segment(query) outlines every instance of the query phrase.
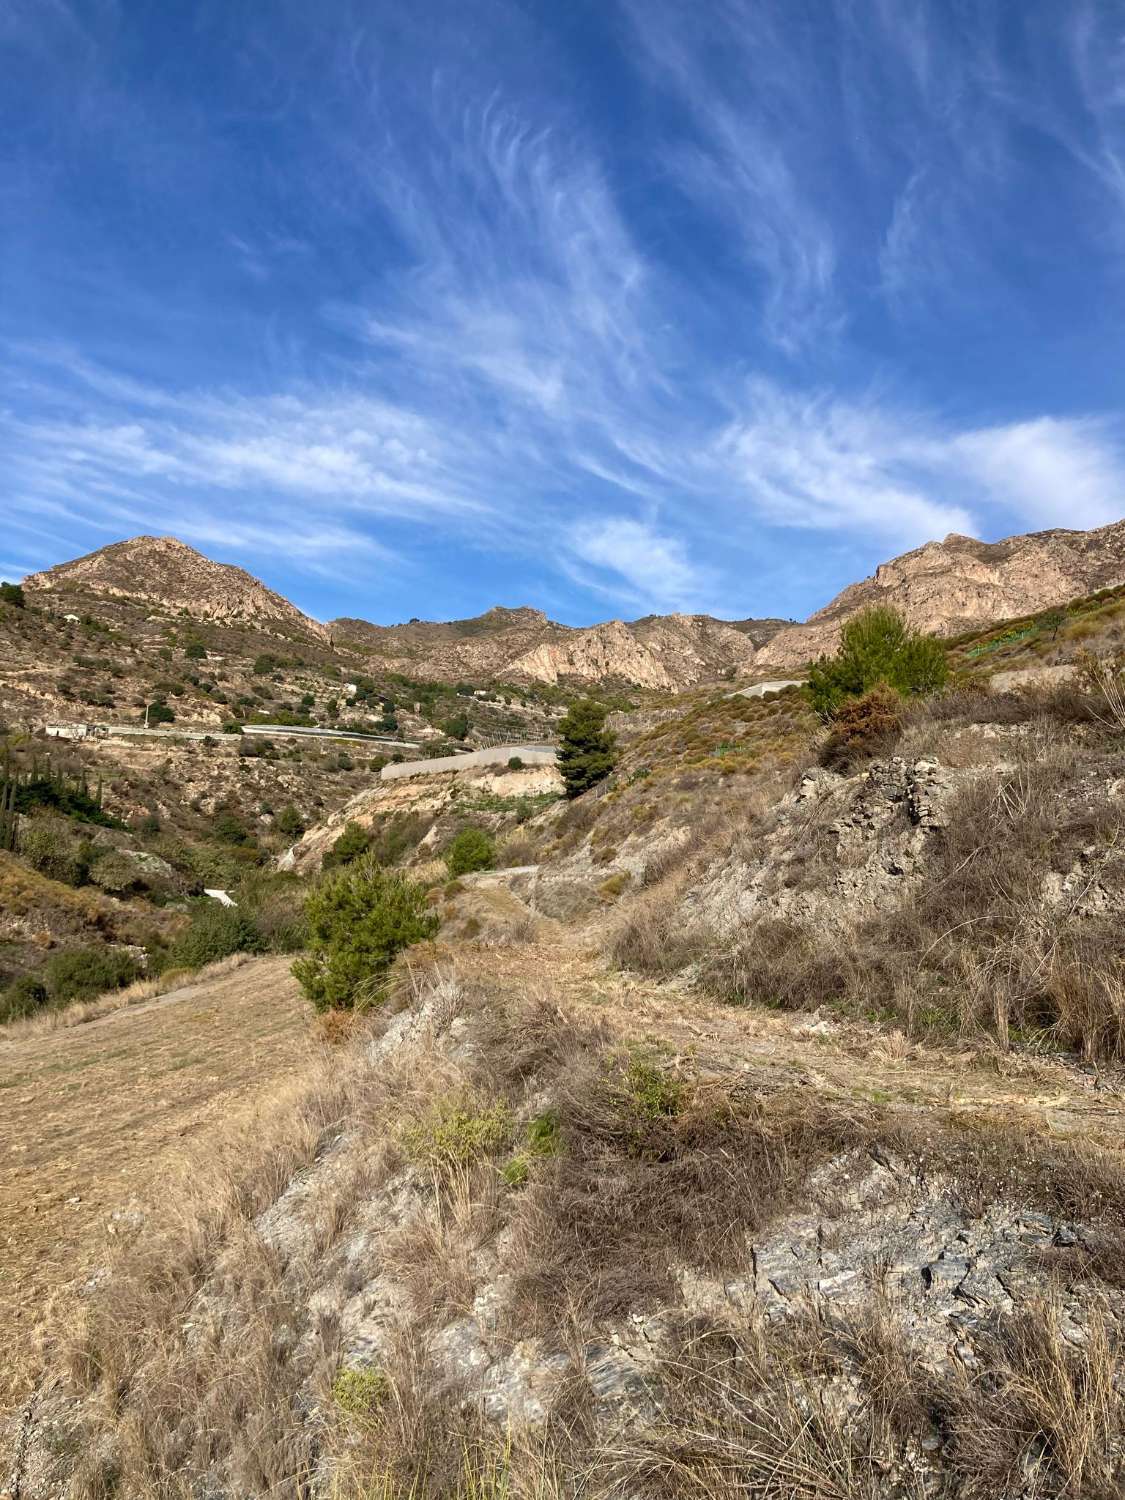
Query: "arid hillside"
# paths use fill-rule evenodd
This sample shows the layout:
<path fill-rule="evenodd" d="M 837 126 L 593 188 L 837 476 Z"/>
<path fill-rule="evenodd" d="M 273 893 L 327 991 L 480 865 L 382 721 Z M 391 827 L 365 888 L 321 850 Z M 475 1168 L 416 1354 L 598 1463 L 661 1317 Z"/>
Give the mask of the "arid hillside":
<path fill-rule="evenodd" d="M 23 588 L 32 593 L 81 593 L 144 601 L 169 614 L 185 609 L 194 618 L 254 624 L 318 636 L 324 634 L 324 628 L 241 568 L 214 562 L 175 537 L 139 536 L 104 548 L 25 579 Z"/>
<path fill-rule="evenodd" d="M 1125 1044 L 1121 932 L 1125 901 L 1125 722 L 1117 648 L 1125 597 L 1077 600 L 1064 619 L 1009 622 L 950 643 L 953 682 L 842 731 L 819 721 L 798 688 L 756 697 L 728 683 L 701 687 L 624 716 L 613 772 L 583 797 L 558 799 L 553 767 L 506 767 L 379 781 L 309 829 L 286 858 L 316 890 L 396 867 L 418 882 L 429 938 L 402 951 L 382 1002 L 365 1013 L 326 1011 L 293 1071 L 294 996 L 285 958 L 266 956 L 86 1025 L 21 1023 L 8 1043 L 22 1155 L 54 1174 L 41 1209 L 69 1231 L 53 1261 L 37 1257 L 35 1232 L 12 1239 L 8 1262 L 45 1306 L 10 1378 L 20 1397 L 1 1433 L 10 1486 L 23 1500 L 69 1495 L 263 1497 L 302 1487 L 356 1500 L 524 1497 L 528 1500 L 731 1500 L 748 1493 L 788 1500 L 1116 1500 L 1125 1485 Z M 212 1044 L 235 1024 L 292 1086 L 219 1134 L 212 1123 L 230 1076 Z M 162 1096 L 202 1148 L 158 1184 L 137 1158 L 155 1142 Z M 456 875 L 443 863 L 467 826 L 494 844 L 487 866 Z M 86 1192 L 58 1159 L 62 1139 L 89 1165 Z M 95 1168 L 98 1129 L 113 1130 L 112 1175 Z M 34 1091 L 56 1066 L 60 1087 L 44 1115 Z M 1055 674 L 1009 685 L 1012 660 Z M 1047 661 L 1093 643 L 1105 656 Z"/>
<path fill-rule="evenodd" d="M 775 633 L 758 654 L 758 667 L 797 670 L 814 657 L 834 649 L 842 623 L 862 609 L 881 603 L 900 609 L 914 629 L 949 637 L 999 620 L 1065 604 L 1068 600 L 1125 583 L 1125 520 L 1108 526 L 1088 532 L 1059 529 L 1011 537 L 992 544 L 953 534 L 882 564 L 872 577 L 851 585 L 803 625 L 791 626 Z"/>

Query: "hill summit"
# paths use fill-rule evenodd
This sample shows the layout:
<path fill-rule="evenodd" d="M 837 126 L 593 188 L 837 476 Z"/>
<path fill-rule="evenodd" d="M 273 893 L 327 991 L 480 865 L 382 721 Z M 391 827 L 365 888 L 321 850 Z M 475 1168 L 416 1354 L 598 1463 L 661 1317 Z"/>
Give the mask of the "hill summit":
<path fill-rule="evenodd" d="M 1000 620 L 1038 611 L 1125 581 L 1125 519 L 1090 531 L 1055 529 L 1013 536 L 991 544 L 954 533 L 879 565 L 874 575 L 850 585 L 804 623 L 780 630 L 759 649 L 757 666 L 799 670 L 812 658 L 835 649 L 841 626 L 862 609 L 881 604 L 896 607 L 914 629 L 947 637 Z"/>
<path fill-rule="evenodd" d="M 24 579 L 24 588 L 32 592 L 52 591 L 141 600 L 166 609 L 186 609 L 193 615 L 221 622 L 282 626 L 324 637 L 325 629 L 244 569 L 212 560 L 174 536 L 157 537 L 144 535 L 118 542 Z"/>

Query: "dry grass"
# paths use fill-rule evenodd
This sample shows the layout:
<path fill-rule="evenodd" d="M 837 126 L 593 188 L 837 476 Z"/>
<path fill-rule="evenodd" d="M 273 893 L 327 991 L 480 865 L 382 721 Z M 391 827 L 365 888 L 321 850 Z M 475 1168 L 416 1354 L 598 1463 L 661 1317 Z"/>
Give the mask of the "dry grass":
<path fill-rule="evenodd" d="M 1119 1386 L 1124 1367 L 1102 1321 L 1095 1317 L 1084 1347 L 1072 1348 L 1060 1335 L 1057 1303 L 1032 1304 L 982 1338 L 978 1372 L 954 1362 L 935 1373 L 905 1341 L 887 1307 L 875 1300 L 860 1320 L 822 1321 L 813 1317 L 776 1328 L 755 1321 L 740 1329 L 687 1329 L 663 1358 L 653 1383 L 660 1394 L 660 1416 L 651 1428 L 598 1456 L 627 1493 L 653 1500 L 733 1500 L 748 1493 L 776 1500 L 920 1500 L 937 1493 L 973 1500 L 1018 1494 L 1026 1500 L 1108 1500 L 1120 1494 L 1125 1471 L 1121 1446 L 1125 1401 Z M 918 1463 L 921 1438 L 942 1475 L 939 1489 Z"/>
<path fill-rule="evenodd" d="M 690 958 L 702 957 L 705 982 L 723 998 L 786 1008 L 812 1008 L 828 1002 L 853 1015 L 905 1025 L 909 1035 L 994 1035 L 1005 1048 L 1014 1039 L 1037 1039 L 1100 1059 L 1125 1059 L 1125 974 L 1115 902 L 1125 888 L 1125 813 L 1105 789 L 1124 769 L 1118 751 L 1080 748 L 1054 718 L 1030 719 L 1008 768 L 970 777 L 945 810 L 945 825 L 931 837 L 921 877 L 894 906 L 847 922 L 816 925 L 764 912 L 724 944 L 694 931 Z M 775 877 L 802 891 L 829 893 L 837 871 L 835 803 L 824 797 L 792 831 Z M 653 973 L 677 967 L 674 937 L 684 931 L 684 915 L 672 899 L 657 907 L 658 921 L 646 924 L 643 907 L 625 915 L 615 958 Z M 770 823 L 762 819 L 742 838 L 749 859 Z M 1044 895 L 1047 880 L 1056 881 L 1057 896 Z M 1083 909 L 1093 891 L 1093 910 Z"/>
<path fill-rule="evenodd" d="M 657 1418 L 616 1430 L 599 1419 L 580 1372 L 561 1384 L 554 1416 L 535 1433 L 512 1439 L 483 1419 L 472 1384 L 434 1358 L 431 1336 L 468 1312 L 503 1252 L 506 1324 L 513 1339 L 539 1330 L 582 1369 L 583 1348 L 628 1314 L 676 1305 L 676 1266 L 737 1275 L 750 1269 L 750 1239 L 791 1207 L 817 1203 L 816 1169 L 861 1147 L 921 1167 L 936 1160 L 970 1213 L 1003 1198 L 1046 1205 L 1068 1221 L 1103 1224 L 1096 1251 L 1108 1275 L 1120 1267 L 1125 1170 L 1113 1154 L 1028 1135 L 1024 1128 L 896 1111 L 782 1083 L 768 1071 L 705 1077 L 655 1044 L 622 1050 L 601 1023 L 579 1024 L 548 997 L 500 996 L 460 985 L 450 973 L 413 971 L 399 985 L 413 1007 L 381 1022 L 416 1027 L 403 1052 L 337 1051 L 306 1085 L 169 1187 L 161 1221 L 140 1233 L 86 1302 L 82 1323 L 68 1339 L 71 1376 L 83 1399 L 75 1500 L 121 1492 L 186 1500 L 206 1486 L 253 1497 L 331 1477 L 338 1500 L 609 1496 L 772 1495 L 781 1500 L 888 1495 L 880 1486 L 921 1435 L 937 1430 L 953 1495 L 1003 1494 L 1000 1474 L 1035 1454 L 1033 1497 L 1113 1494 L 1109 1437 L 1122 1429 L 1116 1352 L 1100 1324 L 1080 1351 L 1064 1348 L 1032 1309 L 1018 1336 L 988 1344 L 991 1378 L 931 1374 L 876 1308 L 858 1325 L 802 1320 L 786 1328 L 691 1329 L 661 1353 L 650 1382 Z M 344 1337 L 333 1284 L 358 1293 L 378 1272 L 392 1281 L 397 1299 L 376 1367 L 335 1400 Z M 526 1171 L 507 1186 L 501 1168 L 549 1099 L 553 1149 L 526 1159 Z M 973 1438 L 987 1423 L 1006 1428 L 1005 1445 Z M 903 1467 L 898 1494 L 923 1496 Z M 1064 1474 L 1080 1474 L 1084 1489 L 1066 1489 Z"/>
<path fill-rule="evenodd" d="M 0 1037 L 13 1042 L 85 1024 L 126 1008 L 135 1006 L 193 984 L 203 983 L 233 971 L 251 960 L 251 955 L 239 953 L 207 965 L 197 970 L 171 969 L 156 977 L 138 980 L 127 986 L 107 992 L 88 1001 L 45 1009 L 38 1014 L 8 1022 L 0 1027 Z"/>

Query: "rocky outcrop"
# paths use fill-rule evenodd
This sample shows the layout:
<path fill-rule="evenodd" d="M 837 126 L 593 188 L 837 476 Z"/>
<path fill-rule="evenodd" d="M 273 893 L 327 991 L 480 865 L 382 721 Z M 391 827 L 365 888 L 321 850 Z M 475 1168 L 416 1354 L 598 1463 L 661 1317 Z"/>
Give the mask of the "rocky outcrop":
<path fill-rule="evenodd" d="M 240 567 L 214 562 L 175 537 L 140 536 L 108 546 L 45 571 L 29 575 L 22 586 L 31 593 L 62 593 L 139 600 L 168 611 L 186 610 L 192 616 L 224 623 L 247 623 L 265 627 L 276 626 L 326 638 L 326 627 L 306 616 L 292 604 Z"/>
<path fill-rule="evenodd" d="M 947 805 L 966 774 L 924 759 L 908 762 L 899 757 L 874 762 L 863 774 L 849 778 L 815 767 L 803 777 L 796 791 L 781 801 L 774 830 L 739 857 L 721 861 L 691 894 L 690 909 L 723 930 L 733 930 L 753 916 L 767 915 L 800 920 L 825 919 L 832 913 L 850 917 L 900 900 L 924 869 L 928 845 L 933 833 L 944 826 Z"/>
<path fill-rule="evenodd" d="M 1015 536 L 988 544 L 955 533 L 882 564 L 872 577 L 851 585 L 803 624 L 781 629 L 758 651 L 758 667 L 794 669 L 835 648 L 843 622 L 861 610 L 874 605 L 891 605 L 901 611 L 913 628 L 945 636 L 1064 603 L 1073 598 L 1125 582 L 1125 520 L 1090 532 L 1054 530 Z"/>
<path fill-rule="evenodd" d="M 417 621 L 385 628 L 349 618 L 332 622 L 333 638 L 340 643 L 357 642 L 380 653 L 389 669 L 407 671 L 424 669 L 425 675 L 442 680 L 521 680 L 552 684 L 610 682 L 667 691 L 753 670 L 757 640 L 768 638 L 778 621 L 742 621 L 736 627 L 706 615 L 651 616 L 632 622 L 614 620 L 587 627 L 569 627 L 552 621 L 539 611 L 524 607 L 515 609 L 496 608 L 474 619 L 444 623 Z"/>

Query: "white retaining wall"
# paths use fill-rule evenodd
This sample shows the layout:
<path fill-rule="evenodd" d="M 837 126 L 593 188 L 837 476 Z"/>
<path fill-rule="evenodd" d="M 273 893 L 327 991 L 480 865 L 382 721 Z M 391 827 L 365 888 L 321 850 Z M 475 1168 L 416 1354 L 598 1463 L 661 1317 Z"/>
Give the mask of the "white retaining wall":
<path fill-rule="evenodd" d="M 519 744 L 481 749 L 457 755 L 392 763 L 382 767 L 381 778 L 386 779 L 461 770 L 473 767 L 493 765 L 506 765 L 510 758 L 517 756 L 528 766 L 534 765 L 555 764 L 557 751 L 553 747 L 520 745 Z"/>

